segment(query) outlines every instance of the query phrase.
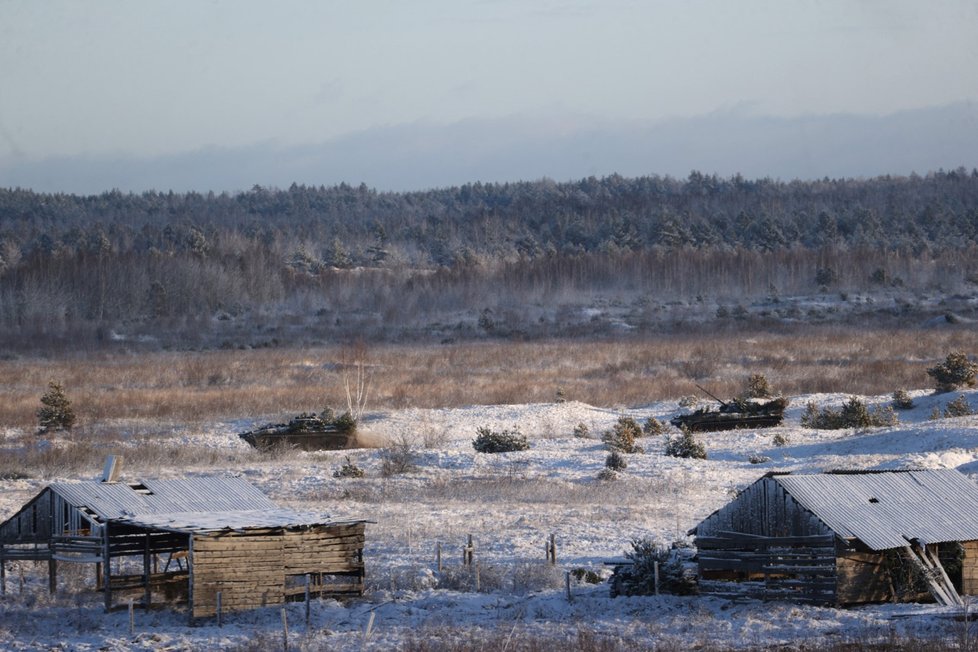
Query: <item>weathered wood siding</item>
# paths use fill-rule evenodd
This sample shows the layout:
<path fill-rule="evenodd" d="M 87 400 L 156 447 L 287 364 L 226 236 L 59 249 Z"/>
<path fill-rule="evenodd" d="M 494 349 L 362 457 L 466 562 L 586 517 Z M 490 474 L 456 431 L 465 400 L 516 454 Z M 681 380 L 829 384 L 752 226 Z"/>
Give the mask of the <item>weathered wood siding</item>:
<path fill-rule="evenodd" d="M 207 617 L 217 615 L 217 593 L 221 592 L 222 611 L 238 611 L 283 603 L 291 597 L 304 594 L 306 576 L 313 576 L 311 590 L 317 595 L 360 595 L 363 589 L 363 567 L 364 524 L 338 526 L 324 526 L 298 531 L 280 531 L 264 534 L 247 533 L 216 536 L 194 535 L 192 547 L 191 596 L 193 617 Z M 327 584 L 321 580 L 321 575 L 341 577 L 343 581 Z"/>
<path fill-rule="evenodd" d="M 971 595 L 978 595 L 978 541 L 968 541 L 961 544 L 964 549 L 964 556 L 962 560 L 962 594 Z"/>
<path fill-rule="evenodd" d="M 882 566 L 884 557 L 881 553 L 863 552 L 841 550 L 836 559 L 837 585 L 837 603 L 842 604 L 850 604 L 887 601 L 892 599 L 892 589 L 887 572 Z"/>
<path fill-rule="evenodd" d="M 697 536 L 717 536 L 725 532 L 735 532 L 767 537 L 806 536 L 832 534 L 831 530 L 809 511 L 803 508 L 772 478 L 763 478 L 747 488 L 734 500 L 709 517 L 697 526 Z"/>

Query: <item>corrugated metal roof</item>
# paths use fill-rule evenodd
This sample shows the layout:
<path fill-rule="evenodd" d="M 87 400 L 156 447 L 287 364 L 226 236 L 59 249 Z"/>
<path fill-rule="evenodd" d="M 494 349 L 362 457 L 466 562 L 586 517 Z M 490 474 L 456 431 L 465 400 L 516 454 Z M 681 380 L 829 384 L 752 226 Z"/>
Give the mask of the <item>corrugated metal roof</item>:
<path fill-rule="evenodd" d="M 342 523 L 330 521 L 328 515 L 315 512 L 303 512 L 280 508 L 270 510 L 249 510 L 139 514 L 119 520 L 137 526 L 175 531 L 199 533 L 256 528 L 299 527 L 330 524 L 337 525 Z"/>
<path fill-rule="evenodd" d="M 94 512 L 103 520 L 127 518 L 137 514 L 142 515 L 189 512 L 216 512 L 266 510 L 276 510 L 281 509 L 259 490 L 242 478 L 212 476 L 166 480 L 147 480 L 139 482 L 147 491 L 141 491 L 124 482 L 114 483 L 91 482 L 81 483 L 53 483 L 49 487 L 74 507 L 86 507 Z"/>
<path fill-rule="evenodd" d="M 978 485 L 955 469 L 938 470 L 804 475 L 779 475 L 773 477 L 799 504 L 813 513 L 841 537 L 858 539 L 873 550 L 884 550 L 904 546 L 908 539 L 926 543 L 978 540 Z"/>

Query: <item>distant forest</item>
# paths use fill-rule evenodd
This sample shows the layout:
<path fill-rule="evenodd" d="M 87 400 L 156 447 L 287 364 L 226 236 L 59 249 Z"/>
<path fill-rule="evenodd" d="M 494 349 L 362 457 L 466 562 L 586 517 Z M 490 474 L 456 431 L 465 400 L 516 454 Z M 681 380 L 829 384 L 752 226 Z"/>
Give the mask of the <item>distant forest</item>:
<path fill-rule="evenodd" d="M 363 185 L 259 187 L 240 193 L 107 192 L 89 196 L 38 193 L 22 189 L 0 189 L 0 335 L 8 348 L 46 341 L 103 342 L 125 331 L 177 338 L 192 333 L 222 331 L 220 337 L 255 338 L 264 326 L 276 342 L 288 342 L 293 335 L 326 339 L 364 335 L 398 337 L 475 322 L 474 333 L 485 334 L 488 316 L 516 310 L 518 319 L 530 320 L 527 306 L 540 308 L 531 321 L 549 325 L 540 334 L 560 334 L 561 310 L 599 300 L 733 302 L 763 295 L 884 287 L 951 292 L 974 286 L 978 248 L 978 170 L 957 169 L 920 176 L 787 182 L 692 173 L 684 180 L 658 176 L 589 178 L 573 182 L 474 183 L 445 189 L 398 193 L 377 192 Z"/>

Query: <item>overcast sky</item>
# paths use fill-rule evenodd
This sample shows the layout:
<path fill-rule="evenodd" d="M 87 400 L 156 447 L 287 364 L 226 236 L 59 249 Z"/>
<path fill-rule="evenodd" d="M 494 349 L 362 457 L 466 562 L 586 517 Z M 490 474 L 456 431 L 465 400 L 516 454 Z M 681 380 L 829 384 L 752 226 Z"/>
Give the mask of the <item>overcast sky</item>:
<path fill-rule="evenodd" d="M 285 182 L 283 167 L 299 182 L 332 184 L 343 180 L 395 188 L 456 183 L 461 172 L 484 180 L 584 174 L 689 172 L 667 168 L 673 159 L 711 173 L 735 165 L 704 146 L 698 158 L 690 155 L 687 141 L 658 146 L 669 130 L 698 132 L 704 120 L 727 117 L 733 130 L 775 119 L 810 130 L 813 118 L 892 119 L 896 113 L 933 121 L 945 143 L 940 151 L 902 152 L 901 169 L 879 170 L 880 162 L 844 174 L 925 172 L 937 160 L 945 167 L 978 164 L 967 152 L 976 134 L 951 132 L 946 118 L 924 118 L 928 111 L 956 106 L 960 128 L 978 133 L 978 3 L 974 0 L 411 0 L 289 1 L 227 0 L 0 0 L 0 186 L 25 185 L 43 190 L 162 189 L 178 183 L 202 189 L 230 190 Z M 644 161 L 601 147 L 608 133 L 627 143 L 632 132 L 657 154 Z M 813 159 L 813 152 L 786 151 L 756 169 L 775 178 L 798 174 L 786 159 Z M 556 147 L 582 164 L 562 167 L 528 147 Z M 508 141 L 506 152 L 494 151 L 496 166 L 479 165 L 487 147 Z M 498 164 L 500 158 L 539 162 L 509 173 Z M 819 176 L 831 166 L 814 161 L 810 174 Z M 194 175 L 178 181 L 166 168 Z M 343 170 L 343 157 L 356 161 L 356 169 Z M 238 153 L 251 167 L 234 168 Z M 542 131 L 545 141 L 522 144 Z M 390 138 L 390 161 L 384 154 L 384 138 Z"/>

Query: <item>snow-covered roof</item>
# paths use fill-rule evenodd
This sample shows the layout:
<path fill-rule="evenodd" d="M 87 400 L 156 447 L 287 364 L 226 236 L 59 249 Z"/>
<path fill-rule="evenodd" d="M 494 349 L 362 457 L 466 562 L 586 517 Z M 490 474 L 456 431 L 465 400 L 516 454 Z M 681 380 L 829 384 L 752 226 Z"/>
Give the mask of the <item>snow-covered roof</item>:
<path fill-rule="evenodd" d="M 328 524 L 333 525 L 342 525 L 355 522 L 337 522 L 329 520 L 328 514 L 277 508 L 272 510 L 252 510 L 213 512 L 183 512 L 144 514 L 138 514 L 118 520 L 141 527 L 182 532 L 201 533 L 258 528 L 303 527 Z"/>
<path fill-rule="evenodd" d="M 19 511 L 18 515 L 51 490 L 73 507 L 87 510 L 97 521 L 123 523 L 139 527 L 187 533 L 210 533 L 224 531 L 238 531 L 255 528 L 297 528 L 321 525 L 345 525 L 370 521 L 333 521 L 325 513 L 287 509 L 276 504 L 257 488 L 242 478 L 227 476 L 207 476 L 166 480 L 141 480 L 137 482 L 100 482 L 52 483 Z"/>
<path fill-rule="evenodd" d="M 903 471 L 835 473 L 808 475 L 777 475 L 773 477 L 800 505 L 813 513 L 841 537 L 857 539 L 873 550 L 883 550 L 904 546 L 909 539 L 928 544 L 944 542 L 978 540 L 978 486 L 962 473 L 952 469 Z"/>
<path fill-rule="evenodd" d="M 209 476 L 161 480 L 141 480 L 135 483 L 113 482 L 52 483 L 49 488 L 75 507 L 84 507 L 93 512 L 102 520 L 114 520 L 130 518 L 135 515 L 145 516 L 154 514 L 276 510 L 281 509 L 258 489 L 242 478 L 227 476 Z"/>

